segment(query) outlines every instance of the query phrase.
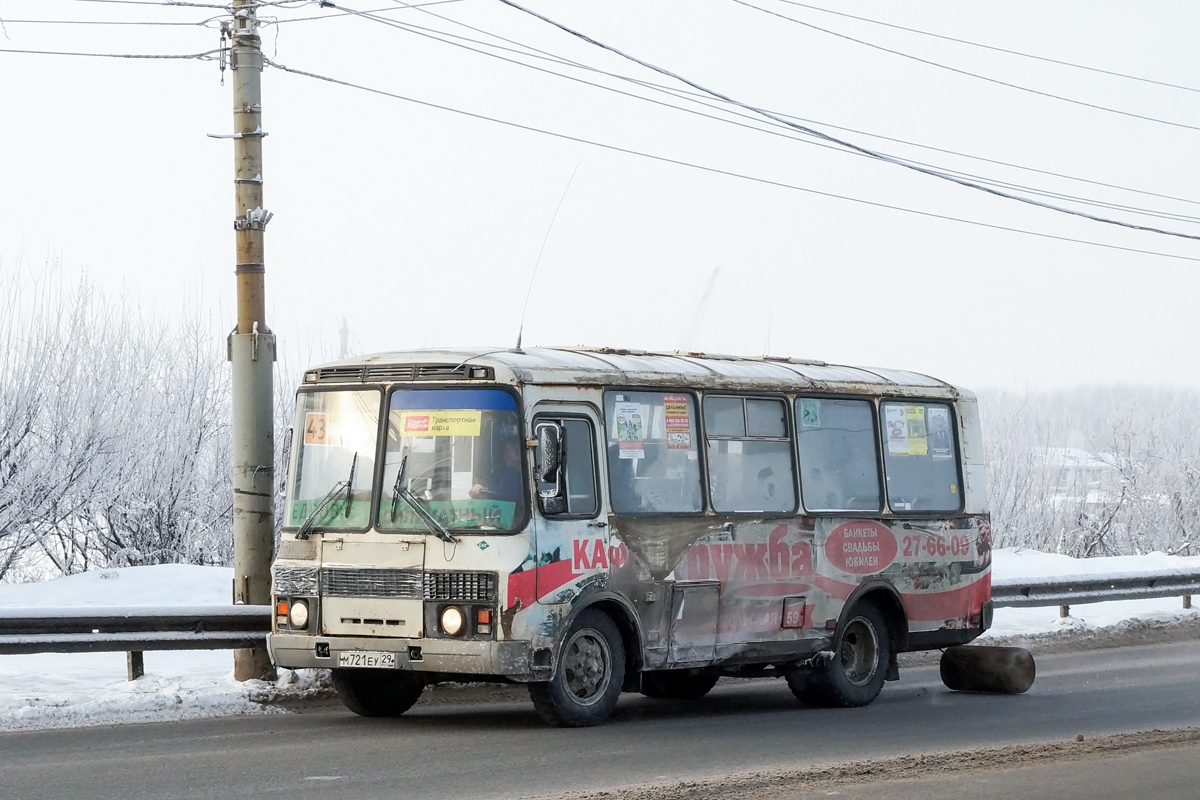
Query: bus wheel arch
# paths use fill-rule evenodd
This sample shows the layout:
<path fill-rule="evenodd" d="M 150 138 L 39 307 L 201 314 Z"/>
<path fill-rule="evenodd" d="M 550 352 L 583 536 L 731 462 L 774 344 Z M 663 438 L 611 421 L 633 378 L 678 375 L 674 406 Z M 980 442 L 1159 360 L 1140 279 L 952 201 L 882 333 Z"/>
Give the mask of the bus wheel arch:
<path fill-rule="evenodd" d="M 563 637 L 559 640 L 560 649 L 565 640 L 565 634 L 576 616 L 588 609 L 596 609 L 608 615 L 616 626 L 620 634 L 625 654 L 625 675 L 623 691 L 638 691 L 640 687 L 640 674 L 644 665 L 641 627 L 637 613 L 622 595 L 605 591 L 592 593 L 576 602 L 565 622 Z"/>
<path fill-rule="evenodd" d="M 869 602 L 880 612 L 887 627 L 891 647 L 890 652 L 893 660 L 897 653 L 907 650 L 909 629 L 907 615 L 903 602 L 897 590 L 892 584 L 882 581 L 870 581 L 862 585 L 847 599 L 838 623 L 838 631 L 842 629 L 857 605 L 863 602 Z"/>
<path fill-rule="evenodd" d="M 530 695 L 538 714 L 550 724 L 561 727 L 583 727 L 599 724 L 607 718 L 615 707 L 625 683 L 627 658 L 620 629 L 613 617 L 597 604 L 590 604 L 568 618 L 550 680 L 528 684 Z"/>

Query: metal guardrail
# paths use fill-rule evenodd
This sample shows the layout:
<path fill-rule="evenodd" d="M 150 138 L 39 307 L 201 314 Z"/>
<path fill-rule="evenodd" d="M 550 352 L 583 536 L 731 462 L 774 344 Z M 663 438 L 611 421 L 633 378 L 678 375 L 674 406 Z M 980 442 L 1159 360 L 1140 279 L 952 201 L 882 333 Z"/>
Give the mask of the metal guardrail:
<path fill-rule="evenodd" d="M 1109 601 L 1175 597 L 1183 597 L 1183 609 L 1191 608 L 1191 596 L 1200 593 L 1200 572 L 1165 571 L 1119 575 L 1094 575 L 1016 580 L 1008 579 L 993 579 L 992 600 L 995 607 L 1035 607 L 1060 606 L 1060 616 L 1068 616 L 1070 605 Z"/>
<path fill-rule="evenodd" d="M 271 606 L 230 605 L 226 606 L 85 608 L 20 608 L 0 609 L 0 654 L 104 652 L 127 652 L 127 675 L 132 681 L 144 673 L 143 651 L 153 650 L 230 649 L 255 647 L 263 643 L 271 625 Z"/>
<path fill-rule="evenodd" d="M 86 608 L 0 608 L 0 654 L 107 652 L 126 652 L 129 680 L 143 675 L 143 651 L 156 650 L 223 649 L 251 648 L 263 643 L 271 625 L 271 606 L 231 605 L 227 606 Z M 1095 575 L 1017 580 L 993 579 L 992 597 L 995 607 L 1060 607 L 1060 616 L 1069 616 L 1069 605 L 1118 600 L 1171 597 L 1183 597 L 1183 608 L 1190 608 L 1192 594 L 1200 594 L 1200 572 L 1163 571 L 1159 572 L 1103 576 Z"/>

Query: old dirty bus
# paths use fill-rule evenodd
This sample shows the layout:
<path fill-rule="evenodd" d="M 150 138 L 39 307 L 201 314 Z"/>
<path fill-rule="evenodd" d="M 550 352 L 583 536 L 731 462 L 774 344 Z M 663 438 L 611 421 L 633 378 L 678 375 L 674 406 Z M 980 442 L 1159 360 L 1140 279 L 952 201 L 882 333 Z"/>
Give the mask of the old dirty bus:
<path fill-rule="evenodd" d="M 969 392 L 915 372 L 835 366 L 816 361 L 576 348 L 402 352 L 341 361 L 307 371 L 297 397 L 281 542 L 273 570 L 274 624 L 268 648 L 281 667 L 329 667 L 341 701 L 362 716 L 398 715 L 410 708 L 428 683 L 447 680 L 526 683 L 538 713 L 553 725 L 582 726 L 604 721 L 624 690 L 658 698 L 700 698 L 723 676 L 782 676 L 803 704 L 847 707 L 869 704 L 898 672 L 896 653 L 967 643 L 990 626 L 990 529 L 976 398 Z"/>

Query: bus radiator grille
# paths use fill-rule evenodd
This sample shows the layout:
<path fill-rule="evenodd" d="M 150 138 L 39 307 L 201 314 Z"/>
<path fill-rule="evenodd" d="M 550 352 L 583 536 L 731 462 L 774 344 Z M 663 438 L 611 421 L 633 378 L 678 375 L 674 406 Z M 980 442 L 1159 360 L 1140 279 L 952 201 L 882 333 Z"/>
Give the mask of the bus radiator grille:
<path fill-rule="evenodd" d="M 344 568 L 326 568 L 322 570 L 321 595 L 328 597 L 367 597 L 417 599 L 422 599 L 422 569 Z"/>
<path fill-rule="evenodd" d="M 445 601 L 492 602 L 496 599 L 497 577 L 493 572 L 426 571 L 424 575 L 424 596 L 425 600 Z"/>

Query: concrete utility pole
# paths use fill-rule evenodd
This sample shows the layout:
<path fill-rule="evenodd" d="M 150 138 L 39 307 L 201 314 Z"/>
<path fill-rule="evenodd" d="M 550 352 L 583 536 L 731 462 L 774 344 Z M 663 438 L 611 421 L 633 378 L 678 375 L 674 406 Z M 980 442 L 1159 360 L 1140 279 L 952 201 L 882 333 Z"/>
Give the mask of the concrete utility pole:
<path fill-rule="evenodd" d="M 274 541 L 273 489 L 274 485 L 273 398 L 272 373 L 277 343 L 265 321 L 265 282 L 264 229 L 272 215 L 263 207 L 261 100 L 262 53 L 254 0 L 233 0 L 233 16 L 229 33 L 234 106 L 235 206 L 237 305 L 237 326 L 229 338 L 229 358 L 232 363 L 233 466 L 234 603 L 265 605 L 270 603 L 270 570 Z M 265 646 L 235 651 L 235 680 L 272 679 L 275 674 Z"/>

